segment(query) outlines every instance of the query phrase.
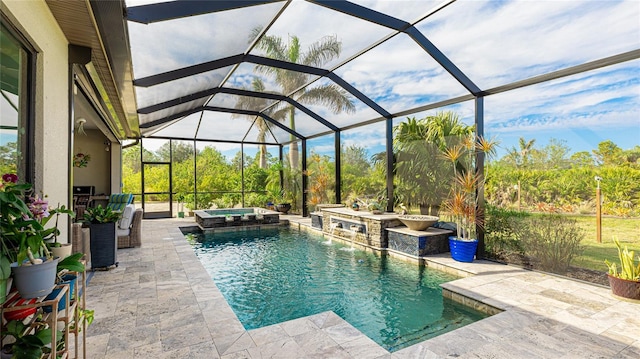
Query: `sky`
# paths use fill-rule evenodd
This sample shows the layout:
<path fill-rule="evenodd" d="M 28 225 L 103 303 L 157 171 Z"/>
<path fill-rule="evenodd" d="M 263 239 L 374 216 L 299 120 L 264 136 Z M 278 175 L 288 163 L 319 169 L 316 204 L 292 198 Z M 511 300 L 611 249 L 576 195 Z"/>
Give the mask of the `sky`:
<path fill-rule="evenodd" d="M 640 48 L 640 1 L 455 1 L 425 18 L 428 14 L 443 3 L 437 1 L 376 1 L 362 0 L 355 3 L 411 23 L 482 90 L 491 88 Z M 519 138 L 536 139 L 536 147 L 542 148 L 553 138 L 564 142 L 573 152 L 594 150 L 599 142 L 611 140 L 625 150 L 640 144 L 640 59 L 487 97 L 484 102 L 485 136 L 494 137 L 500 142 L 498 158 L 517 145 Z M 402 34 L 390 37 L 390 29 L 326 9 L 304 1 L 292 1 L 267 31 L 267 35 L 280 37 L 285 41 L 294 35 L 299 38 L 303 51 L 323 36 L 332 36 L 342 43 L 341 56 L 321 65 L 335 73 L 391 114 L 467 94 L 467 90 L 447 72 L 409 36 Z M 135 78 L 137 78 L 247 51 L 252 28 L 267 26 L 272 16 L 280 11 L 283 3 L 265 5 L 145 25 L 129 22 Z M 256 73 L 254 64 L 242 63 L 228 76 L 228 67 L 191 78 L 173 81 L 158 90 L 138 89 L 138 99 L 152 104 L 171 96 L 169 90 L 187 93 L 218 85 L 225 79 L 224 87 L 251 89 L 252 78 L 261 76 L 268 91 L 279 92 L 280 88 L 272 78 Z M 218 113 L 206 113 L 201 123 L 199 114 L 160 131 L 159 135 L 178 133 L 192 136 L 198 123 L 200 138 L 253 138 L 250 119 Z M 371 154 L 385 150 L 384 124 L 380 123 L 342 132 L 342 144 L 365 146 Z M 307 107 L 341 128 L 382 116 L 354 97 L 355 113 L 332 113 L 322 106 L 312 104 Z M 328 129 L 297 110 L 295 129 L 306 137 Z M 473 124 L 475 108 L 471 101 L 437 109 L 454 111 L 468 124 Z M 311 141 L 315 152 L 332 155 L 334 143 L 332 135 Z M 233 95 L 215 96 L 211 105 L 234 108 L 237 99 Z M 274 129 L 275 141 L 287 141 L 289 136 L 285 131 Z M 346 60 L 380 40 L 386 40 L 351 61 Z M 226 154 L 236 153 L 237 146 L 215 145 Z M 409 115 L 419 118 L 437 112 L 433 110 Z M 330 80 L 321 78 L 311 86 L 330 84 Z M 150 1 L 126 1 L 130 7 Z M 263 51 L 253 48 L 251 54 L 264 55 Z M 408 116 L 394 117 L 395 125 Z"/>
<path fill-rule="evenodd" d="M 272 17 L 282 10 L 281 17 L 267 29 L 267 35 L 280 36 L 285 41 L 294 35 L 299 37 L 303 51 L 324 36 L 334 36 L 343 45 L 340 56 L 322 65 L 325 69 L 334 69 L 335 73 L 391 114 L 467 94 L 467 90 L 447 72 L 409 36 L 401 34 L 387 38 L 393 33 L 390 29 L 326 9 L 311 3 L 295 0 L 283 10 L 282 2 L 150 24 L 128 23 L 133 59 L 134 79 L 245 52 L 249 49 L 251 30 L 268 25 Z M 384 1 L 360 0 L 354 2 L 411 23 L 475 84 L 484 90 L 640 48 L 640 0 L 532 1 L 455 1 L 429 16 L 425 16 L 441 5 L 441 1 Z M 536 147 L 542 148 L 551 138 L 564 140 L 573 152 L 594 150 L 599 142 L 610 140 L 626 150 L 640 144 L 640 60 L 633 60 L 600 69 L 486 97 L 484 101 L 485 136 L 494 137 L 500 142 L 498 157 L 517 144 L 519 138 L 536 139 Z M 136 88 L 139 108 L 219 85 L 224 80 L 224 87 L 250 88 L 253 77 L 261 76 L 268 91 L 279 92 L 280 88 L 271 77 L 255 73 L 254 64 L 242 63 L 229 75 L 232 66 L 149 88 Z M 156 133 L 162 135 L 193 136 L 197 127 L 200 138 L 221 139 L 252 139 L 256 133 L 247 117 L 207 112 L 201 121 L 199 114 L 190 116 Z M 371 154 L 384 150 L 384 125 L 380 123 L 342 132 L 342 140 L 345 145 L 355 144 L 368 148 Z M 355 113 L 332 113 L 320 105 L 306 105 L 313 111 L 340 127 L 382 117 L 378 113 L 354 97 Z M 297 110 L 295 129 L 306 137 L 328 129 Z M 439 109 L 456 111 L 466 123 L 472 124 L 475 110 L 472 102 L 465 102 Z M 330 154 L 333 149 L 333 137 L 312 141 L 317 152 Z M 234 107 L 238 97 L 219 94 L 210 103 L 215 106 Z M 350 62 L 345 61 L 380 40 L 386 40 Z M 289 136 L 285 131 L 275 128 L 276 141 L 287 141 Z M 218 146 L 226 154 L 238 150 L 236 145 Z M 153 2 L 126 0 L 127 7 Z M 420 119 L 436 110 L 411 114 Z M 332 83 L 326 79 L 319 79 L 313 86 Z M 251 54 L 264 55 L 261 50 L 253 49 Z M 393 123 L 404 120 L 408 116 L 398 116 Z M 165 115 L 184 110 L 164 110 Z M 140 116 L 142 123 L 152 118 Z"/>

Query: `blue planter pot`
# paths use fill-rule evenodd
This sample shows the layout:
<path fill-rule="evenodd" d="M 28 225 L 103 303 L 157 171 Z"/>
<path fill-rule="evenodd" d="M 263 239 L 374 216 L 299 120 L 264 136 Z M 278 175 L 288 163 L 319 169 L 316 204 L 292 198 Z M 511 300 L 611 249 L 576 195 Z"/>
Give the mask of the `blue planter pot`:
<path fill-rule="evenodd" d="M 73 298 L 74 289 L 77 276 L 73 274 L 67 274 L 62 277 L 62 284 L 69 284 L 69 291 L 63 296 L 58 304 L 58 311 L 64 310 L 66 307 L 66 296 L 70 293 Z M 63 288 L 55 288 L 44 300 L 51 300 L 55 298 Z M 43 311 L 48 313 L 52 311 L 52 306 L 44 306 Z"/>
<path fill-rule="evenodd" d="M 472 241 L 465 241 L 459 240 L 455 237 L 451 236 L 453 237 L 449 237 L 449 243 L 451 255 L 454 260 L 461 262 L 473 262 L 476 251 L 477 250 L 478 240 L 476 239 Z"/>

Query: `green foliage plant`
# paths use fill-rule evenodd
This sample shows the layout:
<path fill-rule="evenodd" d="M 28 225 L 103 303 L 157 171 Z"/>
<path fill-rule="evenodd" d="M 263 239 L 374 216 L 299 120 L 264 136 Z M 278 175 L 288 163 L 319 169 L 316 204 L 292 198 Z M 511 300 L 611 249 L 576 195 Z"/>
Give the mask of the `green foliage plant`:
<path fill-rule="evenodd" d="M 525 250 L 526 255 L 539 263 L 541 270 L 559 274 L 565 274 L 574 258 L 581 254 L 583 249 L 580 243 L 584 236 L 584 231 L 580 228 L 575 220 L 559 215 L 540 215 L 532 217 L 525 221 L 521 221 L 517 232 Z"/>
<path fill-rule="evenodd" d="M 485 240 L 486 250 L 489 257 L 500 260 L 515 256 L 520 257 L 524 255 L 524 250 L 517 234 L 518 223 L 528 218 L 530 214 L 526 212 L 506 209 L 487 204 L 485 214 Z"/>
<path fill-rule="evenodd" d="M 606 265 L 608 266 L 610 275 L 622 279 L 632 281 L 640 281 L 640 256 L 634 259 L 635 251 L 629 251 L 626 245 L 623 249 L 618 239 L 614 237 L 614 242 L 618 250 L 618 256 L 620 263 L 619 271 L 616 263 L 605 260 Z"/>
<path fill-rule="evenodd" d="M 74 253 L 70 255 L 59 261 L 57 265 L 57 269 L 58 273 L 65 271 L 78 272 L 82 272 L 85 270 L 85 266 L 80 261 L 84 254 L 85 253 Z"/>
<path fill-rule="evenodd" d="M 45 352 L 51 350 L 47 346 L 51 343 L 52 329 L 48 327 L 45 322 L 35 321 L 31 326 L 35 328 L 33 334 L 29 328 L 22 321 L 12 320 L 6 324 L 6 334 L 12 336 L 15 340 L 11 347 L 12 358 L 17 359 L 40 359 Z M 58 332 L 57 338 L 62 339 L 62 333 Z"/>
<path fill-rule="evenodd" d="M 60 232 L 57 227 L 59 214 L 68 214 L 73 217 L 73 212 L 63 206 L 52 209 L 48 209 L 48 202 L 37 195 L 31 196 L 32 184 L 24 183 L 18 183 L 18 177 L 13 174 L 4 174 L 0 183 L 0 224 L 1 256 L 12 262 L 22 265 L 28 260 L 31 264 L 37 264 L 52 257 L 45 243 L 51 239 L 56 241 Z M 54 216 L 56 216 L 55 226 L 46 226 Z"/>
<path fill-rule="evenodd" d="M 97 207 L 93 207 L 85 209 L 84 218 L 84 223 L 91 223 L 95 224 L 100 223 L 106 223 L 117 222 L 121 216 L 121 212 L 112 210 L 110 207 L 103 207 L 99 204 Z"/>

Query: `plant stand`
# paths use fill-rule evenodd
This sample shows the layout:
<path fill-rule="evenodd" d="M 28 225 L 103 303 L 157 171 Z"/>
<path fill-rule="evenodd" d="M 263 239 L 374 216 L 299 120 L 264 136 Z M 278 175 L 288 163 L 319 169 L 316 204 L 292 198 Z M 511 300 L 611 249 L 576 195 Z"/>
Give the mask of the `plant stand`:
<path fill-rule="evenodd" d="M 76 284 L 71 293 L 69 284 L 56 285 L 54 289 L 58 294 L 48 298 L 42 297 L 24 302 L 16 290 L 8 295 L 6 302 L 0 307 L 2 314 L 29 310 L 33 310 L 34 314 L 27 324 L 27 335 L 35 326 L 37 317 L 41 316 L 41 322 L 46 322 L 49 327 L 58 327 L 58 322 L 65 322 L 62 332 L 64 343 L 58 350 L 42 357 L 49 358 L 86 358 L 86 322 L 81 313 L 85 306 L 86 280 L 86 271 L 81 272 L 69 272 L 77 275 Z M 69 352 L 70 334 L 73 334 L 75 355 L 71 357 Z M 52 343 L 56 343 L 59 339 L 57 330 L 52 330 Z M 6 322 L 2 320 L 0 340 L 4 339 Z M 82 346 L 82 356 L 79 356 L 80 346 Z M 48 312 L 44 310 L 45 306 L 51 308 Z"/>

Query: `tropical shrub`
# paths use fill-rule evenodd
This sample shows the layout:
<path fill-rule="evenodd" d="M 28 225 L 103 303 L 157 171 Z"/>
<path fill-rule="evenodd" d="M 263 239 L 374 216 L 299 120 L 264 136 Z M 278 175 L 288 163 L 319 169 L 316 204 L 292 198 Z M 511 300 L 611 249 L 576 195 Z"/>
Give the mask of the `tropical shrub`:
<path fill-rule="evenodd" d="M 513 256 L 521 256 L 525 254 L 517 232 L 519 228 L 517 224 L 528 218 L 530 214 L 526 212 L 511 210 L 493 206 L 487 205 L 485 212 L 485 238 L 486 252 L 489 257 L 500 260 L 509 258 Z"/>
<path fill-rule="evenodd" d="M 516 230 L 520 238 L 522 244 L 525 250 L 525 254 L 538 264 L 539 268 L 542 270 L 560 274 L 565 274 L 574 258 L 582 253 L 583 248 L 580 243 L 584 236 L 584 230 L 579 227 L 576 220 L 567 218 L 560 215 L 544 215 L 542 216 L 533 216 L 528 220 L 520 222 L 520 227 Z"/>

